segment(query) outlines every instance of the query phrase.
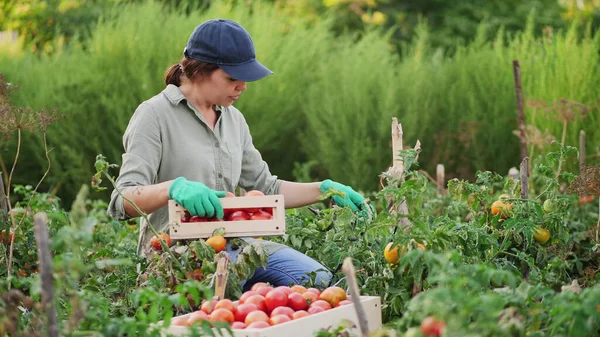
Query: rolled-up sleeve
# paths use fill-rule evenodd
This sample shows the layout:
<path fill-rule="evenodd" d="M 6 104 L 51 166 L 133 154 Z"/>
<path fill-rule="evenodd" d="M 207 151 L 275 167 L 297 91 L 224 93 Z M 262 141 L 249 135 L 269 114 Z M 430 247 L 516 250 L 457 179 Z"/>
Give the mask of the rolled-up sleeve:
<path fill-rule="evenodd" d="M 157 173 L 160 165 L 162 148 L 161 143 L 161 133 L 159 117 L 155 112 L 150 105 L 144 103 L 139 106 L 134 113 L 128 125 L 123 137 L 123 144 L 125 152 L 122 157 L 122 162 L 119 175 L 116 181 L 116 189 L 113 190 L 107 212 L 108 215 L 116 219 L 123 220 L 131 218 L 125 211 L 124 206 L 124 201 L 118 191 L 122 193 L 128 188 L 134 186 L 144 186 L 154 184 L 157 179 Z"/>
<path fill-rule="evenodd" d="M 248 126 L 245 122 L 242 124 L 243 154 L 241 175 L 239 185 L 246 190 L 258 190 L 268 195 L 278 194 L 281 181 L 276 176 L 271 174 L 268 165 L 263 159 L 259 151 L 254 147 L 251 135 Z"/>

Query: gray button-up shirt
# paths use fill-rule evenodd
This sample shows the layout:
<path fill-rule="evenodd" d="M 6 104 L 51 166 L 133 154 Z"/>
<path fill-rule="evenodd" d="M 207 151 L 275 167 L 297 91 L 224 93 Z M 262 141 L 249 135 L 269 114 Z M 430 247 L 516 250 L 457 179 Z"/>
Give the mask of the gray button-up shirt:
<path fill-rule="evenodd" d="M 278 194 L 281 181 L 271 174 L 259 151 L 254 147 L 248 126 L 242 113 L 232 106 L 226 107 L 217 107 L 219 116 L 214 129 L 210 128 L 199 111 L 186 100 L 178 86 L 168 85 L 162 92 L 139 105 L 129 122 L 123 137 L 123 144 L 125 152 L 122 157 L 122 163 L 116 185 L 120 191 L 132 186 L 142 186 L 156 184 L 182 176 L 189 180 L 201 182 L 211 189 L 232 192 L 239 186 L 247 190 L 257 189 L 267 194 Z M 125 212 L 122 197 L 114 189 L 108 209 L 108 214 L 117 219 L 124 220 L 130 218 Z M 168 208 L 166 205 L 148 216 L 155 230 L 166 232 L 168 225 Z M 139 255 L 152 235 L 142 219 L 138 249 Z"/>

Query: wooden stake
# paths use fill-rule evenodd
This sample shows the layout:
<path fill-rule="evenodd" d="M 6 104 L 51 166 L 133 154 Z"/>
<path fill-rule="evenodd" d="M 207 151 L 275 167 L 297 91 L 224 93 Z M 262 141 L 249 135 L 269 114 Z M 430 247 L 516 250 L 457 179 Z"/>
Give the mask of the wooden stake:
<path fill-rule="evenodd" d="M 520 171 L 521 193 L 521 198 L 525 200 L 528 199 L 528 169 L 527 171 L 528 165 L 528 159 L 526 156 L 521 163 L 520 166 Z"/>
<path fill-rule="evenodd" d="M 54 304 L 54 294 L 52 270 L 52 261 L 50 249 L 48 229 L 48 218 L 46 213 L 41 212 L 34 215 L 34 231 L 37 247 L 37 253 L 39 261 L 39 270 L 41 282 L 41 291 L 42 307 L 46 310 L 48 335 L 50 337 L 58 337 L 59 335 L 56 310 Z"/>
<path fill-rule="evenodd" d="M 527 144 L 526 127 L 524 111 L 523 105 L 522 88 L 521 82 L 519 61 L 514 59 L 513 64 L 513 71 L 515 84 L 517 105 L 518 111 L 518 122 L 520 133 L 520 148 L 521 160 L 524 160 L 527 156 Z"/>
<path fill-rule="evenodd" d="M 369 329 L 368 328 L 368 322 L 365 310 L 364 309 L 360 300 L 360 294 L 357 282 L 356 280 L 355 269 L 353 265 L 351 257 L 346 257 L 344 261 L 342 266 L 342 270 L 346 277 L 352 301 L 354 305 L 356 312 L 362 336 L 364 337 L 368 336 Z"/>
<path fill-rule="evenodd" d="M 228 274 L 228 270 L 230 260 L 229 255 L 225 252 L 220 252 L 217 257 L 217 266 L 215 274 L 215 294 L 214 299 L 220 300 L 224 298 L 227 284 Z"/>
<path fill-rule="evenodd" d="M 391 131 L 392 139 L 392 145 L 393 159 L 392 166 L 397 168 L 403 172 L 403 160 L 401 156 L 400 157 L 400 152 L 403 148 L 403 132 L 402 127 L 397 118 L 393 116 L 392 121 Z"/>
<path fill-rule="evenodd" d="M 438 191 L 440 196 L 445 194 L 445 168 L 443 164 L 438 164 L 436 168 L 436 183 Z"/>
<path fill-rule="evenodd" d="M 2 174 L 0 174 L 0 212 L 2 212 L 2 218 L 3 222 L 8 222 L 8 205 L 6 195 L 5 187 L 3 181 Z"/>
<path fill-rule="evenodd" d="M 579 137 L 579 154 L 580 156 L 579 161 L 580 175 L 583 175 L 585 170 L 584 168 L 585 166 L 586 149 L 585 148 L 585 132 L 584 130 L 580 130 Z"/>

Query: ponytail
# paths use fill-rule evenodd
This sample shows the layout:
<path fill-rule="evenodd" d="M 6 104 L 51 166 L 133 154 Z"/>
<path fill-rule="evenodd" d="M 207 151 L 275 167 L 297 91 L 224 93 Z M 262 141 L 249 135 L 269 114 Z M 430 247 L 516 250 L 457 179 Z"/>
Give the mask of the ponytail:
<path fill-rule="evenodd" d="M 181 63 L 171 65 L 167 70 L 164 75 L 165 85 L 174 84 L 172 85 L 180 86 L 182 76 L 185 76 L 189 79 L 193 81 L 197 75 L 204 76 L 209 76 L 220 67 L 218 65 L 197 60 L 185 57 L 179 62 Z"/>
<path fill-rule="evenodd" d="M 183 73 L 183 68 L 181 64 L 174 64 L 169 67 L 166 72 L 164 76 L 165 81 L 165 85 L 167 85 L 172 84 L 176 86 L 180 86 L 181 84 L 181 76 Z"/>

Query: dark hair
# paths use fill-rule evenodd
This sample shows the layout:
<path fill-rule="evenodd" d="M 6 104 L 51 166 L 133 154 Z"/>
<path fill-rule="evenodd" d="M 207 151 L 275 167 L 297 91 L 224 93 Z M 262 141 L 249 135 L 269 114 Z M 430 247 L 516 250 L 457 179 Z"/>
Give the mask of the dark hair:
<path fill-rule="evenodd" d="M 181 75 L 185 72 L 186 77 L 193 81 L 195 77 L 199 75 L 203 76 L 207 76 L 211 74 L 220 67 L 218 65 L 201 61 L 186 57 L 185 57 L 177 64 L 171 65 L 166 71 L 164 76 L 166 85 L 172 84 L 177 86 L 181 86 Z"/>

